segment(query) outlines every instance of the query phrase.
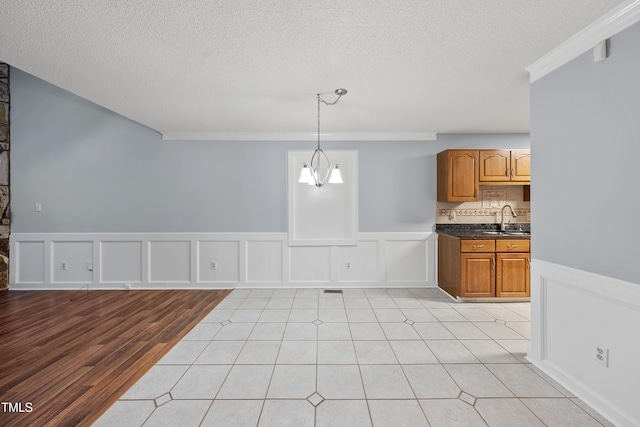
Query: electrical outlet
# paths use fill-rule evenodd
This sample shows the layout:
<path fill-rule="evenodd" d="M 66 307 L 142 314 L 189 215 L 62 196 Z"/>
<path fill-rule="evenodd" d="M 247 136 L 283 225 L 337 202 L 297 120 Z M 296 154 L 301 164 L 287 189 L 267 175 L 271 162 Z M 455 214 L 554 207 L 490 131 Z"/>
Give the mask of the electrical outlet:
<path fill-rule="evenodd" d="M 41 212 L 42 210 L 42 205 L 40 203 L 36 203 L 35 206 L 35 211 L 37 212 Z"/>
<path fill-rule="evenodd" d="M 217 270 L 217 262 L 215 261 L 211 261 L 210 264 L 210 269 L 213 270 Z"/>
<path fill-rule="evenodd" d="M 62 261 L 60 265 L 61 270 L 68 270 L 68 263 L 66 261 Z"/>
<path fill-rule="evenodd" d="M 86 265 L 88 271 L 93 271 L 93 262 L 89 261 L 88 261 Z"/>
<path fill-rule="evenodd" d="M 346 264 L 346 269 L 351 269 L 351 264 L 352 263 L 348 262 Z"/>
<path fill-rule="evenodd" d="M 127 290 L 131 290 L 131 286 L 133 285 L 127 283 L 127 284 L 124 285 L 124 288 Z"/>
<path fill-rule="evenodd" d="M 595 349 L 595 357 L 596 361 L 606 367 L 608 367 L 609 363 L 609 349 L 604 347 L 605 346 L 597 345 Z"/>

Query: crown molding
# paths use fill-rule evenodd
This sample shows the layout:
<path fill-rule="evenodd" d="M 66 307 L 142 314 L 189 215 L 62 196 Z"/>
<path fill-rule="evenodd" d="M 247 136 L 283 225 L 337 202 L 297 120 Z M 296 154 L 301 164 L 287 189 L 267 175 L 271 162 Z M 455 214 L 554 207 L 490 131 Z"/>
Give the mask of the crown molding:
<path fill-rule="evenodd" d="M 291 132 L 172 132 L 162 133 L 162 140 L 196 140 L 219 141 L 317 141 L 317 133 Z M 341 132 L 321 134 L 322 141 L 437 141 L 437 132 L 426 132 Z"/>
<path fill-rule="evenodd" d="M 600 42 L 607 39 L 634 24 L 640 20 L 640 0 L 629 0 L 614 9 L 588 26 L 584 29 L 526 68 L 530 75 L 530 82 L 533 82 L 572 60 L 595 46 Z"/>

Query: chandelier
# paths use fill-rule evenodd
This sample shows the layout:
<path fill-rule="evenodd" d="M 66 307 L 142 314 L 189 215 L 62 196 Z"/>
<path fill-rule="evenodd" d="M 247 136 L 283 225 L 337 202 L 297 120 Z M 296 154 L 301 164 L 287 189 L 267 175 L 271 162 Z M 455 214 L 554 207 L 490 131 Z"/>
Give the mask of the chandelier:
<path fill-rule="evenodd" d="M 302 170 L 298 182 L 318 187 L 322 187 L 326 182 L 331 183 L 343 183 L 338 163 L 332 166 L 327 156 L 321 148 L 320 143 L 320 106 L 321 102 L 328 106 L 335 105 L 343 95 L 347 93 L 346 89 L 340 88 L 335 90 L 335 94 L 339 97 L 333 102 L 329 103 L 324 100 L 317 93 L 318 118 L 317 147 L 312 156 L 310 163 L 303 163 Z M 323 175 L 322 171 L 322 163 L 325 162 L 325 171 Z"/>

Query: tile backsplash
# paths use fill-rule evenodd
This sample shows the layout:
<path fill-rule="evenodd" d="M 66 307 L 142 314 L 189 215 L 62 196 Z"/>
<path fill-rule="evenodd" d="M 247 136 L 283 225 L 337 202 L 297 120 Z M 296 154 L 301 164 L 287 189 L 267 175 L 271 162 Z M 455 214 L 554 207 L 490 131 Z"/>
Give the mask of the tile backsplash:
<path fill-rule="evenodd" d="M 514 219 L 508 210 L 505 210 L 505 223 L 530 223 L 530 202 L 523 200 L 523 192 L 524 186 L 519 185 L 511 186 L 497 186 L 481 186 L 479 191 L 481 196 L 479 201 L 471 202 L 454 203 L 450 202 L 437 202 L 437 213 L 436 224 L 472 223 L 499 223 L 500 221 L 502 207 L 506 204 L 511 205 L 518 216 Z"/>

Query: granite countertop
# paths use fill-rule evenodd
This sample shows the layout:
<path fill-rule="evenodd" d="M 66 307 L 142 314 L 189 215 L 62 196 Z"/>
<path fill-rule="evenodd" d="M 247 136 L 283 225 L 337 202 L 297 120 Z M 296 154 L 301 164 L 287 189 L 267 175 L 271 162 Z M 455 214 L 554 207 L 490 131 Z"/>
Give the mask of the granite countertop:
<path fill-rule="evenodd" d="M 517 224 L 508 224 L 506 232 L 500 232 L 500 224 L 436 224 L 436 232 L 449 235 L 460 238 L 485 239 L 501 239 L 505 238 L 512 239 L 530 239 L 530 223 L 519 223 Z"/>

